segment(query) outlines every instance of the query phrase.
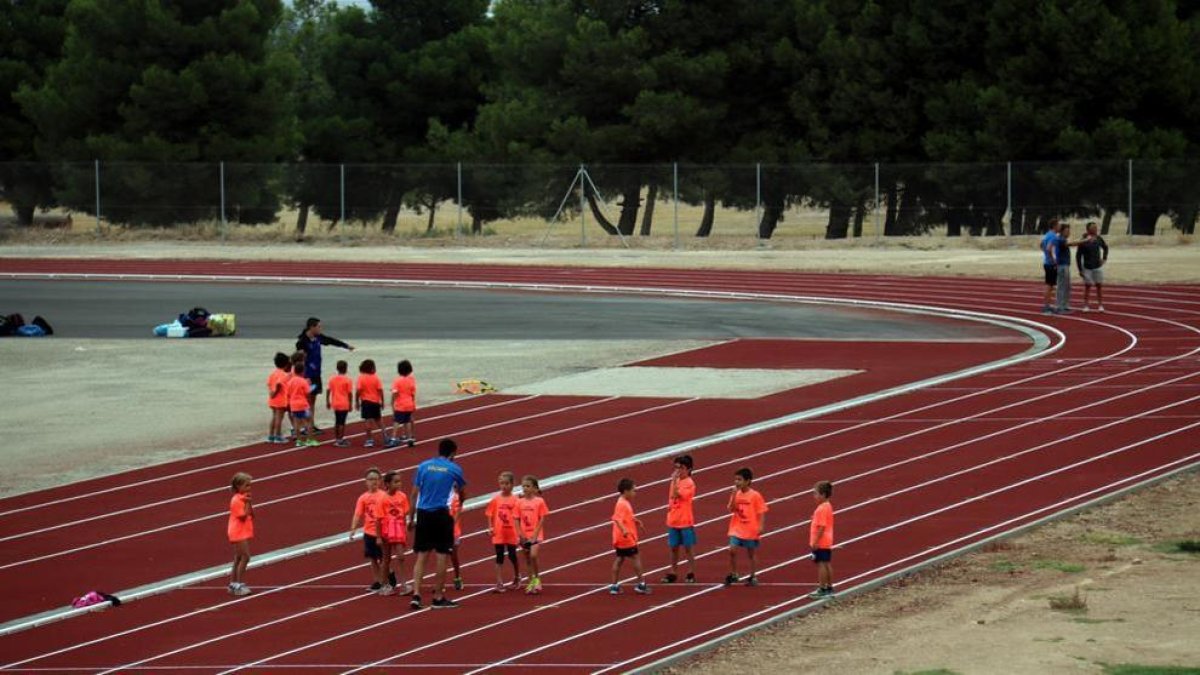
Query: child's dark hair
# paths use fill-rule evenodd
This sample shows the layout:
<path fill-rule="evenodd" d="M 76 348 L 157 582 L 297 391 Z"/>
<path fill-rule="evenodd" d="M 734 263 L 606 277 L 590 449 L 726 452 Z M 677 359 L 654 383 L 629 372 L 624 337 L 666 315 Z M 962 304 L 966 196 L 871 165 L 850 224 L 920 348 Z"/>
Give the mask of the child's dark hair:
<path fill-rule="evenodd" d="M 453 439 L 445 438 L 440 441 L 438 452 L 441 457 L 449 457 L 453 455 L 457 452 L 457 444 Z"/>
<path fill-rule="evenodd" d="M 376 370 L 375 362 L 371 359 L 367 359 L 362 361 L 359 367 L 359 372 L 366 374 L 374 374 Z"/>
<path fill-rule="evenodd" d="M 276 368 L 283 369 L 289 366 L 291 362 L 287 354 L 281 352 L 277 352 L 274 357 L 274 364 Z"/>
<path fill-rule="evenodd" d="M 538 480 L 535 476 L 531 475 L 525 475 L 522 479 L 522 484 L 527 483 L 525 482 L 531 483 L 533 488 L 536 493 L 540 494 L 540 488 Z"/>
<path fill-rule="evenodd" d="M 373 474 L 377 475 L 381 475 L 381 471 L 376 467 L 369 467 L 364 474 L 364 478 L 369 478 Z"/>
<path fill-rule="evenodd" d="M 748 482 L 752 481 L 753 475 L 751 469 L 747 467 L 743 467 L 735 471 L 735 475 L 740 477 L 744 480 Z"/>
<path fill-rule="evenodd" d="M 501 472 L 497 478 L 501 480 L 506 479 L 510 482 L 510 484 L 515 482 L 515 474 L 511 471 L 506 471 Z"/>
<path fill-rule="evenodd" d="M 302 362 L 297 362 L 292 364 L 292 368 L 293 372 L 297 375 L 303 375 L 305 371 L 305 364 Z"/>
<path fill-rule="evenodd" d="M 392 470 L 385 473 L 382 478 L 384 485 L 391 485 L 394 481 L 401 473 L 397 470 Z"/>
<path fill-rule="evenodd" d="M 242 472 L 236 472 L 231 481 L 231 488 L 234 493 L 238 492 L 239 488 L 251 482 L 252 478 L 248 473 Z"/>
<path fill-rule="evenodd" d="M 693 458 L 689 455 L 685 454 L 674 459 L 674 463 L 684 467 L 691 473 L 694 465 Z"/>
<path fill-rule="evenodd" d="M 316 326 L 321 323 L 320 319 L 316 317 L 309 317 L 306 322 L 306 330 L 310 329 Z"/>
<path fill-rule="evenodd" d="M 618 494 L 622 494 L 629 490 L 633 489 L 635 487 L 635 483 L 633 479 L 627 478 L 623 478 L 618 482 L 617 489 Z"/>
<path fill-rule="evenodd" d="M 339 374 L 345 374 L 348 369 L 348 363 L 344 360 L 339 360 L 336 364 L 336 369 Z"/>
<path fill-rule="evenodd" d="M 831 498 L 833 490 L 833 484 L 829 481 L 819 481 L 814 486 L 814 490 L 823 497 L 827 499 Z"/>
<path fill-rule="evenodd" d="M 397 365 L 397 371 L 400 376 L 405 376 L 410 375 L 413 371 L 410 361 L 406 360 L 400 360 Z"/>

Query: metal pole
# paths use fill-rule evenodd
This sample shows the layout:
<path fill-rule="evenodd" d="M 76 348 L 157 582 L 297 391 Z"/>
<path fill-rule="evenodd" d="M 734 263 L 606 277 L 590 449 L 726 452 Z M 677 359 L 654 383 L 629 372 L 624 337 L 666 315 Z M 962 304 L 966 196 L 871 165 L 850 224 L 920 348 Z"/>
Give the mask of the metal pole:
<path fill-rule="evenodd" d="M 346 209 L 345 176 L 345 163 L 339 164 L 340 200 L 339 225 L 343 228 L 345 227 Z"/>
<path fill-rule="evenodd" d="M 761 162 L 756 163 L 756 195 L 755 218 L 756 222 L 754 226 L 755 230 L 756 238 L 758 238 L 760 234 L 760 225 L 762 217 L 761 210 Z"/>
<path fill-rule="evenodd" d="M 877 161 L 874 166 L 874 190 L 875 206 L 874 210 L 875 230 L 875 237 L 879 240 L 880 234 L 880 215 L 879 211 L 880 207 L 880 166 Z"/>
<path fill-rule="evenodd" d="M 462 163 L 458 161 L 457 166 L 457 219 L 455 233 L 455 238 L 459 238 L 463 225 L 463 192 L 462 169 Z"/>
<path fill-rule="evenodd" d="M 226 217 L 226 201 L 225 178 L 225 163 L 221 160 L 219 169 L 220 181 L 220 211 L 221 233 L 222 242 L 225 243 L 227 226 Z"/>
<path fill-rule="evenodd" d="M 100 176 L 100 164 L 98 159 L 94 160 L 95 196 L 95 211 L 96 231 L 100 230 L 101 209 Z"/>
<path fill-rule="evenodd" d="M 1133 206 L 1134 202 L 1133 181 L 1133 160 L 1127 160 L 1128 172 L 1128 216 L 1127 235 L 1132 237 L 1133 231 Z"/>
<path fill-rule="evenodd" d="M 680 248 L 679 219 L 679 201 L 678 178 L 678 162 L 673 163 L 673 219 L 675 246 L 676 251 Z"/>
<path fill-rule="evenodd" d="M 1012 236 L 1014 229 L 1015 214 L 1013 210 L 1012 195 L 1012 164 L 1009 160 L 1006 164 L 1007 203 L 1006 208 L 1009 218 L 1008 236 Z"/>
<path fill-rule="evenodd" d="M 581 247 L 586 247 L 586 192 L 587 188 L 586 181 L 586 171 L 585 167 L 582 163 L 579 168 L 578 173 L 580 188 L 580 199 L 581 239 Z"/>

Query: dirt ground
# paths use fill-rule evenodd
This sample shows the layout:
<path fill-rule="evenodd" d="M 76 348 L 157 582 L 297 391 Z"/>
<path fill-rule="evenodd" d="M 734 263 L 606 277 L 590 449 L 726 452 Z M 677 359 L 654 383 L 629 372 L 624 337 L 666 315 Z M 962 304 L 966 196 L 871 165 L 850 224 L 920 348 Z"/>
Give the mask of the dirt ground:
<path fill-rule="evenodd" d="M 1168 542 L 1200 539 L 1200 475 L 1192 473 L 866 594 L 739 640 L 674 670 L 722 673 L 731 671 L 889 673 L 941 669 L 963 673 L 1104 673 L 1104 664 L 1136 663 L 1200 667 L 1200 555 L 1168 552 Z M 187 372 L 187 362 L 161 341 L 47 341 L 0 342 L 0 427 L 28 433 L 0 447 L 1 495 L 236 444 L 259 435 L 257 370 L 248 374 L 242 396 L 193 396 L 185 406 L 171 405 L 161 382 Z M 706 243 L 704 250 L 671 250 L 669 245 L 593 249 L 545 248 L 495 239 L 457 248 L 448 240 L 417 247 L 374 242 L 348 246 L 339 243 L 127 241 L 8 239 L 0 243 L 0 273 L 6 256 L 333 260 L 793 270 L 984 276 L 1036 280 L 1041 272 L 1035 240 L 951 241 L 936 238 L 759 247 L 755 241 Z M 423 372 L 446 391 L 454 378 L 483 377 L 508 386 L 628 362 L 639 356 L 683 348 L 679 343 L 600 345 L 590 342 L 562 344 L 540 353 L 537 371 L 527 369 L 528 360 L 499 350 L 531 346 L 463 342 L 453 346 L 454 368 Z M 162 373 L 158 379 L 130 378 L 128 388 L 104 396 L 141 402 L 135 407 L 90 407 L 65 435 L 29 423 L 59 409 L 68 392 L 45 391 L 31 398 L 28 387 L 48 381 L 16 382 L 10 365 L 18 358 L 34 358 L 47 367 L 115 367 Z M 1151 241 L 1110 238 L 1109 286 L 1127 283 L 1200 282 L 1200 244 L 1161 238 Z M 195 386 L 228 393 L 238 384 L 216 369 L 196 374 Z M 239 340 L 231 364 L 257 362 L 274 347 Z M 1050 599 L 1073 594 L 1077 587 L 1087 608 L 1071 611 L 1051 610 Z M 390 355 L 401 345 L 360 345 L 360 350 Z M 103 374 L 71 371 L 74 381 L 105 382 Z M 421 358 L 433 363 L 441 346 Z"/>

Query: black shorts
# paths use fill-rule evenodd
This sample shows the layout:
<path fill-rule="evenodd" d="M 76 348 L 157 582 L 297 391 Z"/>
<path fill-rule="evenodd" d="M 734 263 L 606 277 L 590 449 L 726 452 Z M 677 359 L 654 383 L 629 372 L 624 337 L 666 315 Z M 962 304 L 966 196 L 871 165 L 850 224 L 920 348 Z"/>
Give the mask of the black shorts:
<path fill-rule="evenodd" d="M 321 377 L 318 373 L 318 375 L 308 378 L 311 386 L 310 391 L 310 396 L 319 394 L 324 391 Z"/>
<path fill-rule="evenodd" d="M 368 401 L 361 401 L 361 417 L 365 420 L 381 420 L 381 404 Z"/>
<path fill-rule="evenodd" d="M 502 565 L 506 554 L 514 561 L 516 560 L 516 547 L 510 544 L 494 544 L 495 557 L 497 565 Z"/>
<path fill-rule="evenodd" d="M 394 411 L 394 422 L 399 425 L 406 424 L 412 421 L 413 411 Z"/>
<path fill-rule="evenodd" d="M 454 546 L 454 521 L 447 508 L 436 510 L 417 510 L 416 515 L 415 537 L 413 551 L 417 553 L 432 551 L 443 554 L 450 554 Z"/>
<path fill-rule="evenodd" d="M 832 549 L 813 549 L 812 554 L 814 563 L 831 562 L 832 554 Z"/>
<path fill-rule="evenodd" d="M 638 554 L 639 550 L 637 546 L 625 548 L 615 547 L 615 555 L 619 558 L 630 558 L 635 556 Z"/>
<path fill-rule="evenodd" d="M 1058 268 L 1054 265 L 1044 265 L 1045 285 L 1050 286 L 1057 286 Z"/>
<path fill-rule="evenodd" d="M 346 424 L 348 413 L 348 411 L 334 411 L 335 419 L 335 424 L 339 426 L 343 426 Z"/>
<path fill-rule="evenodd" d="M 383 552 L 377 541 L 377 535 L 369 534 L 363 532 L 364 556 L 366 558 L 377 560 L 383 558 Z"/>

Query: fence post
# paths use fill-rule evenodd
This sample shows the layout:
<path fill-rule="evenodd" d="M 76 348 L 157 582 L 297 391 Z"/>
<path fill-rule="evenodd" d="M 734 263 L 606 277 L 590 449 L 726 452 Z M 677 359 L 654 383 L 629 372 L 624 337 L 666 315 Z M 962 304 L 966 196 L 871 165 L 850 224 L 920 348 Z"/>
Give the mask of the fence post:
<path fill-rule="evenodd" d="M 344 229 L 346 225 L 345 218 L 346 208 L 345 185 L 345 163 L 339 164 L 339 188 L 340 200 L 339 225 Z"/>
<path fill-rule="evenodd" d="M 222 244 L 226 239 L 227 224 L 226 217 L 226 201 L 225 178 L 225 162 L 221 161 L 219 166 L 220 188 L 220 212 L 221 234 Z"/>
<path fill-rule="evenodd" d="M 1134 202 L 1133 179 L 1133 160 L 1127 160 L 1128 174 L 1128 213 L 1127 236 L 1132 236 L 1133 232 L 1133 216 Z"/>
<path fill-rule="evenodd" d="M 1012 161 L 1006 162 L 1006 208 L 1009 217 L 1008 232 L 1008 236 L 1012 236 L 1014 229 L 1015 214 L 1013 210 L 1012 197 Z"/>
<path fill-rule="evenodd" d="M 875 161 L 874 168 L 874 191 L 875 209 L 874 207 L 875 235 L 876 239 L 880 239 L 880 164 Z"/>
<path fill-rule="evenodd" d="M 459 238 L 463 225 L 463 192 L 462 169 L 462 163 L 460 160 L 457 164 L 457 219 L 455 233 L 455 238 Z"/>
<path fill-rule="evenodd" d="M 101 212 L 100 174 L 100 164 L 98 159 L 94 159 L 95 203 L 95 221 L 96 231 L 100 232 Z"/>
<path fill-rule="evenodd" d="M 673 221 L 675 248 L 678 251 L 680 247 L 679 221 L 679 201 L 678 178 L 678 162 L 673 162 Z"/>
<path fill-rule="evenodd" d="M 757 239 L 761 238 L 761 229 L 760 227 L 762 219 L 761 208 L 761 162 L 756 162 L 756 196 L 755 215 L 754 232 Z"/>

